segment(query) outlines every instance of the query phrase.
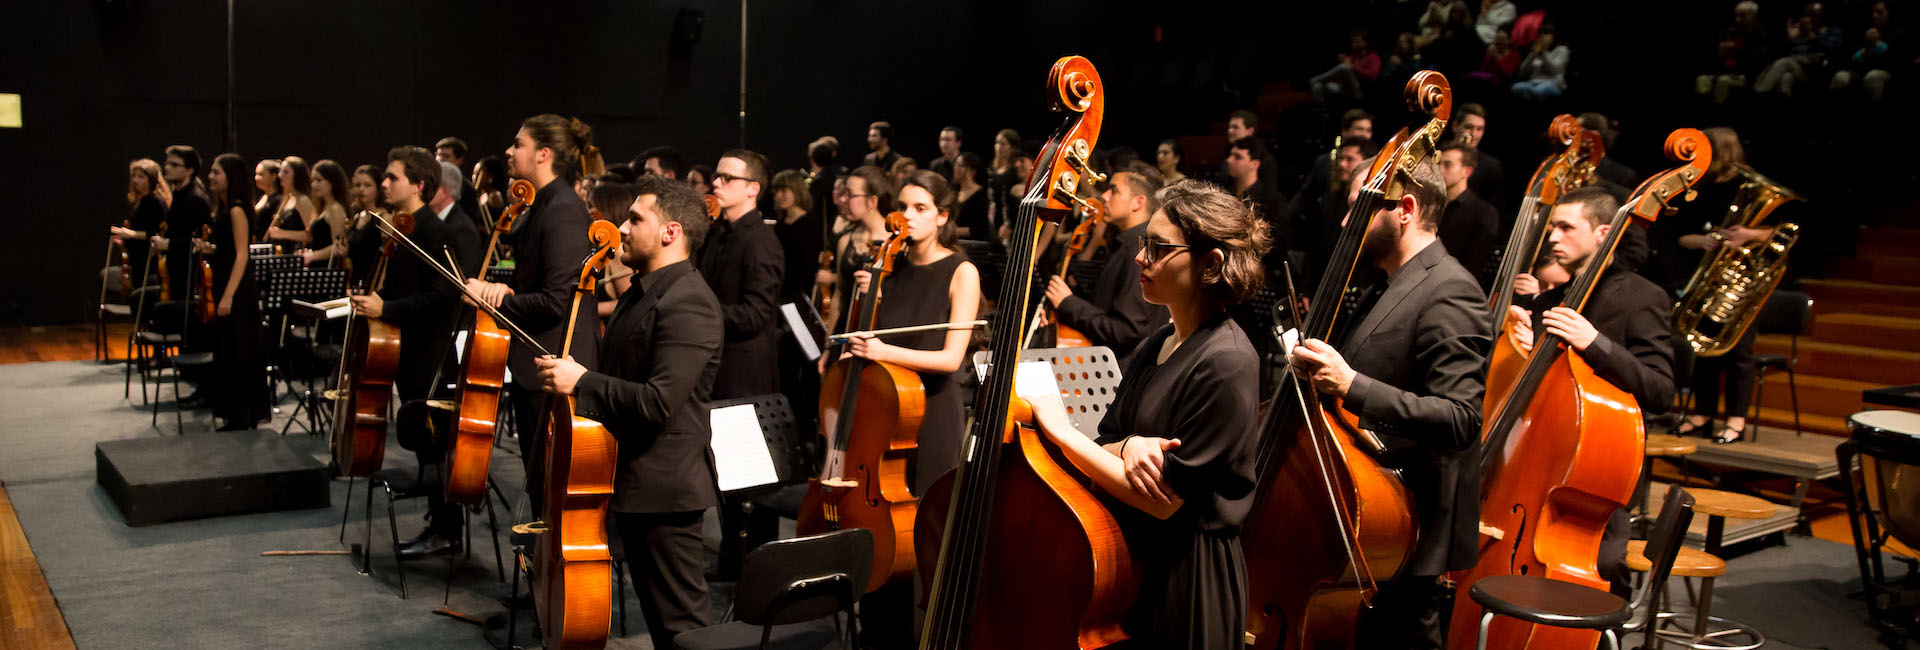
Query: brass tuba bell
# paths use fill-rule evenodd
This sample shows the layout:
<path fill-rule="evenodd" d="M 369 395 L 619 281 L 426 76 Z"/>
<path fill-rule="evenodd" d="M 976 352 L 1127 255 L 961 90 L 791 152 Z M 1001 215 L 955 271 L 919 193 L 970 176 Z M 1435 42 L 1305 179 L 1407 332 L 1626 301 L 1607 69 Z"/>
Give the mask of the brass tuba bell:
<path fill-rule="evenodd" d="M 1785 272 L 1788 252 L 1798 239 L 1798 225 L 1784 222 L 1769 236 L 1741 246 L 1722 245 L 1704 258 L 1673 311 L 1673 329 L 1701 358 L 1725 355 L 1743 336 Z M 1746 165 L 1733 162 L 1733 169 L 1742 180 L 1721 227 L 1759 227 L 1774 210 L 1789 202 L 1806 200 L 1797 194 Z"/>

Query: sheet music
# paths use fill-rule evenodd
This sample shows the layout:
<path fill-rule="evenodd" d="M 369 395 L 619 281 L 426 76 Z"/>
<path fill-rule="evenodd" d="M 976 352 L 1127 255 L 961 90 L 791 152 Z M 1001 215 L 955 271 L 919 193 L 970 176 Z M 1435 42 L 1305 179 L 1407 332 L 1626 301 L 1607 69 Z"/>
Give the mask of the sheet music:
<path fill-rule="evenodd" d="M 290 300 L 293 304 L 317 312 L 325 313 L 325 319 L 330 320 L 341 318 L 347 316 L 351 309 L 351 301 L 347 296 L 318 303 L 313 303 L 297 299 Z"/>
<path fill-rule="evenodd" d="M 810 362 L 820 359 L 821 351 L 814 339 L 814 334 L 800 314 L 796 303 L 789 302 L 781 305 L 781 311 L 790 331 Z"/>
<path fill-rule="evenodd" d="M 776 483 L 779 479 L 772 457 L 752 404 L 741 404 L 710 411 L 710 420 L 712 431 L 711 448 L 715 457 L 720 491 L 727 492 Z"/>

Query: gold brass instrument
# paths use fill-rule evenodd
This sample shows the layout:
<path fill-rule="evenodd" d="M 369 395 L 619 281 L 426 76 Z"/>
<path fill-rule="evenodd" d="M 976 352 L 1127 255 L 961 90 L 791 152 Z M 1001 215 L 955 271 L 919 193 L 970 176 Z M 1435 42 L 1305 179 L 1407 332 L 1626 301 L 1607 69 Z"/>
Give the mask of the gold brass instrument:
<path fill-rule="evenodd" d="M 1704 258 L 1673 313 L 1673 330 L 1701 357 L 1715 357 L 1726 353 L 1740 340 L 1785 272 L 1788 252 L 1798 239 L 1798 225 L 1783 222 L 1768 236 L 1741 246 L 1723 245 Z M 1787 203 L 1806 199 L 1742 163 L 1733 163 L 1734 170 L 1743 179 L 1720 229 L 1736 227 L 1759 228 L 1772 211 Z M 1719 230 L 1709 236 L 1720 238 Z"/>

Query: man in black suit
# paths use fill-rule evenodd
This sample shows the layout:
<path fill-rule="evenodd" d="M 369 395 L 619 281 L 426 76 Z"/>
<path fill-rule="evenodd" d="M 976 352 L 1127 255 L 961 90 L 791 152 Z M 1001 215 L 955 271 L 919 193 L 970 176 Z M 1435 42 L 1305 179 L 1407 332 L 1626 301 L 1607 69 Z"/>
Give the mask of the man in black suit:
<path fill-rule="evenodd" d="M 621 262 L 637 271 L 632 290 L 623 294 L 607 326 L 599 372 L 589 372 L 571 358 L 539 360 L 540 378 L 547 391 L 576 396 L 577 414 L 603 423 L 618 441 L 618 456 L 611 507 L 654 647 L 671 647 L 674 635 L 711 624 L 704 573 L 705 557 L 701 529 L 705 509 L 717 504 L 717 480 L 711 451 L 708 400 L 720 367 L 723 341 L 721 305 L 688 258 L 707 232 L 709 221 L 701 197 L 687 186 L 654 175 L 640 180 L 637 198 L 623 220 Z"/>
<path fill-rule="evenodd" d="M 1456 138 L 1477 150 L 1477 172 L 1469 181 L 1469 187 L 1483 200 L 1494 206 L 1497 211 L 1504 211 L 1508 205 L 1505 201 L 1506 189 L 1503 165 L 1499 159 L 1480 149 L 1486 134 L 1487 117 L 1485 108 L 1476 103 L 1466 103 L 1457 108 L 1454 121 L 1448 125 L 1454 130 Z"/>
<path fill-rule="evenodd" d="M 1526 303 L 1534 308 L 1532 315 L 1519 304 L 1509 309 L 1524 318 L 1514 334 L 1524 349 L 1532 349 L 1533 333 L 1544 330 L 1556 336 L 1591 366 L 1598 377 L 1634 396 L 1645 418 L 1665 413 L 1675 394 L 1668 318 L 1675 303 L 1662 288 L 1621 263 L 1619 259 L 1645 259 L 1645 251 L 1629 249 L 1630 244 L 1644 249 L 1644 239 L 1624 233 L 1616 259 L 1601 275 L 1582 311 L 1560 306 L 1568 283 L 1540 293 Z M 1608 222 L 1621 205 L 1605 187 L 1584 187 L 1565 194 L 1549 213 L 1548 241 L 1552 256 L 1576 278 L 1601 256 L 1595 255 L 1611 228 Z M 1625 557 L 1629 521 L 1624 510 L 1616 510 L 1603 534 L 1598 567 L 1617 593 L 1630 593 Z M 1516 293 L 1534 293 L 1540 282 L 1528 274 L 1517 277 Z"/>
<path fill-rule="evenodd" d="M 1280 260 L 1285 258 L 1285 252 L 1291 245 L 1291 222 L 1283 217 L 1287 201 L 1272 184 L 1262 181 L 1271 173 L 1264 171 L 1271 160 L 1265 145 L 1259 138 L 1250 136 L 1235 141 L 1230 145 L 1224 166 L 1231 184 L 1227 186 L 1241 200 L 1254 203 L 1263 219 L 1268 223 L 1272 246 L 1265 262 L 1269 264 L 1269 274 L 1278 272 Z"/>
<path fill-rule="evenodd" d="M 448 399 L 460 376 L 453 345 L 455 331 L 460 327 L 459 289 L 414 255 L 398 251 L 389 262 L 386 284 L 380 293 L 353 298 L 362 313 L 382 318 L 402 327 L 402 355 L 395 384 L 402 401 L 397 416 L 396 437 L 402 447 L 414 452 L 421 467 L 444 463 L 444 445 L 452 433 L 453 420 L 451 412 L 427 408 L 426 399 Z M 385 188 L 390 206 L 413 214 L 414 226 L 410 239 L 431 255 L 449 251 L 464 267 L 453 272 L 467 278 L 478 268 L 481 245 L 476 227 L 451 196 L 462 173 L 451 163 L 435 161 L 418 147 L 402 147 L 390 152 Z M 401 547 L 401 557 L 415 559 L 449 553 L 460 549 L 459 506 L 443 500 L 443 469 L 422 472 L 423 480 L 411 490 L 426 495 L 428 528 Z M 433 197 L 421 205 L 422 196 Z"/>
<path fill-rule="evenodd" d="M 451 195 L 462 211 L 476 226 L 477 231 L 481 225 L 478 219 L 480 212 L 477 193 L 466 175 L 462 174 L 458 183 L 448 184 Z M 465 161 L 467 153 L 467 146 L 464 141 L 456 137 L 446 137 L 436 143 L 434 154 L 437 161 L 452 164 L 457 168 L 464 169 L 468 167 Z"/>
<path fill-rule="evenodd" d="M 1474 565 L 1479 513 L 1479 474 L 1475 467 L 1491 323 L 1478 284 L 1439 244 L 1436 233 L 1445 196 L 1440 174 L 1430 161 L 1418 164 L 1372 215 L 1361 258 L 1385 275 L 1359 302 L 1358 319 L 1337 348 L 1312 338 L 1293 348 L 1291 362 L 1297 374 L 1310 381 L 1318 392 L 1338 398 L 1343 409 L 1359 417 L 1359 427 L 1377 433 L 1385 446 L 1382 463 L 1400 470 L 1412 498 L 1420 536 L 1398 579 L 1382 582 L 1372 607 L 1361 614 L 1355 646 L 1373 648 L 1441 648 L 1445 573 Z"/>
<path fill-rule="evenodd" d="M 1442 213 L 1438 236 L 1448 252 L 1471 274 L 1482 287 L 1487 287 L 1495 269 L 1495 257 L 1500 229 L 1498 225 L 1499 218 L 1493 206 L 1476 195 L 1470 187 L 1472 177 L 1476 174 L 1479 155 L 1475 149 L 1459 139 L 1442 144 L 1437 155 L 1437 166 L 1446 186 L 1447 204 Z"/>
<path fill-rule="evenodd" d="M 1103 195 L 1109 227 L 1120 232 L 1104 263 L 1099 277 L 1088 298 L 1077 297 L 1060 276 L 1051 276 L 1045 294 L 1060 322 L 1085 334 L 1093 345 L 1110 347 L 1119 357 L 1124 367 L 1129 361 L 1138 342 L 1170 320 L 1167 307 L 1146 302 L 1139 284 L 1140 267 L 1135 262 L 1149 218 L 1159 207 L 1154 197 L 1161 185 L 1159 178 L 1146 176 L 1147 172 L 1130 170 L 1113 173 L 1110 187 Z"/>
<path fill-rule="evenodd" d="M 778 343 L 781 332 L 778 317 L 778 298 L 785 258 L 776 234 L 765 223 L 757 207 L 758 197 L 769 181 L 766 159 L 753 151 L 738 149 L 725 152 L 714 168 L 713 191 L 722 212 L 698 250 L 698 267 L 723 307 L 726 342 L 720 372 L 714 386 L 714 398 L 721 399 L 769 394 L 778 391 Z"/>
<path fill-rule="evenodd" d="M 885 172 L 891 173 L 893 166 L 902 156 L 891 147 L 891 140 L 894 135 L 894 128 L 887 121 L 876 121 L 869 126 L 866 139 L 871 151 L 863 157 L 863 165 L 875 166 Z"/>

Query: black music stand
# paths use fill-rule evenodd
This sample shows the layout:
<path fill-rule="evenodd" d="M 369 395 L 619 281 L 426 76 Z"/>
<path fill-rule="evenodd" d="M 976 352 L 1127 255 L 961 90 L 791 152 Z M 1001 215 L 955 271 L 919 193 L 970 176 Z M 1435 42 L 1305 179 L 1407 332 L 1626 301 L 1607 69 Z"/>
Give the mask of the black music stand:
<path fill-rule="evenodd" d="M 311 323 L 307 344 L 310 358 L 315 357 L 317 332 L 327 319 L 325 312 L 303 308 L 293 304 L 292 299 L 335 299 L 346 295 L 348 271 L 342 268 L 304 268 L 297 265 L 264 271 L 259 276 L 264 282 L 260 293 L 263 313 L 281 315 L 282 335 L 275 346 L 282 357 L 286 354 L 284 335 L 289 317 L 299 316 L 309 319 Z M 321 427 L 313 376 L 308 376 L 295 407 L 279 433 L 287 434 L 303 409 L 309 418 L 302 425 L 309 435 L 318 435 Z M 284 372 L 283 364 L 276 363 L 273 370 L 276 380 L 286 384 L 290 393 L 294 390 L 293 380 Z M 278 256 L 251 260 L 256 264 L 275 265 L 281 264 Z"/>

